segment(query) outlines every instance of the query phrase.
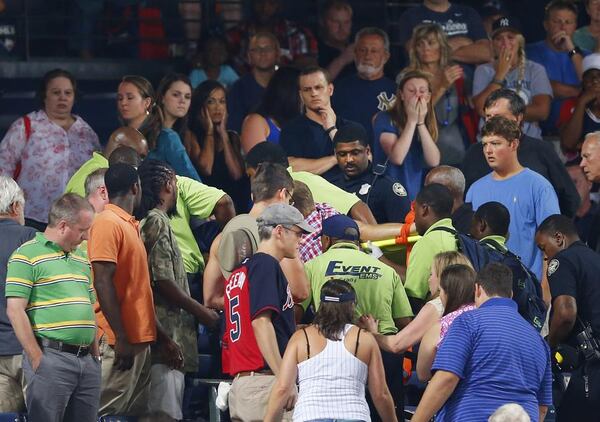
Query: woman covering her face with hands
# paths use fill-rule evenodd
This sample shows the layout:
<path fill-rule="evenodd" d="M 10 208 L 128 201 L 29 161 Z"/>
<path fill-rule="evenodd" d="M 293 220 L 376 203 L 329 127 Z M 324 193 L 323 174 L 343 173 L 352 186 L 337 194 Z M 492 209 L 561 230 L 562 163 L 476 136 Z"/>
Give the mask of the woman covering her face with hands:
<path fill-rule="evenodd" d="M 521 32 L 519 23 L 513 17 L 501 17 L 493 23 L 491 36 L 495 58 L 493 62 L 480 65 L 475 70 L 473 85 L 473 101 L 475 108 L 481 117 L 484 118 L 484 103 L 490 93 L 502 88 L 509 88 L 518 93 L 524 101 L 526 105 L 522 134 L 541 139 L 541 130 L 538 123 L 546 119 L 550 111 L 550 105 L 553 92 L 544 67 L 539 64 L 526 59 L 525 50 L 525 40 Z"/>
<path fill-rule="evenodd" d="M 149 151 L 148 158 L 165 162 L 171 166 L 177 175 L 188 177 L 200 181 L 200 178 L 189 157 L 184 147 L 182 139 L 187 131 L 187 116 L 191 101 L 192 89 L 187 76 L 179 74 L 169 74 L 162 79 L 157 90 L 157 103 L 162 110 L 163 120 L 163 126 L 158 137 L 155 148 Z"/>
<path fill-rule="evenodd" d="M 380 112 L 375 116 L 373 124 L 374 137 L 373 158 L 374 164 L 385 165 L 385 174 L 404 185 L 409 197 L 413 201 L 421 188 L 426 168 L 434 167 L 440 164 L 440 152 L 436 144 L 438 130 L 432 100 L 432 88 L 428 74 L 416 70 L 412 70 L 405 73 L 399 83 L 396 102 L 388 111 Z"/>
<path fill-rule="evenodd" d="M 190 110 L 190 129 L 185 138 L 184 143 L 188 154 L 203 180 L 207 184 L 224 190 L 233 200 L 238 214 L 247 212 L 250 200 L 249 181 L 245 173 L 244 164 L 241 153 L 239 136 L 235 132 L 226 130 L 228 116 L 226 94 L 225 88 L 217 81 L 207 80 L 199 85 L 193 92 Z"/>
<path fill-rule="evenodd" d="M 462 163 L 467 142 L 461 132 L 460 106 L 466 104 L 466 91 L 463 67 L 450 61 L 451 50 L 443 29 L 437 24 L 420 24 L 414 28 L 409 48 L 410 62 L 408 68 L 399 75 L 400 79 L 406 71 L 415 70 L 426 72 L 432 75 L 432 99 L 435 109 L 439 132 L 437 143 L 441 156 L 440 164 L 456 166 Z"/>

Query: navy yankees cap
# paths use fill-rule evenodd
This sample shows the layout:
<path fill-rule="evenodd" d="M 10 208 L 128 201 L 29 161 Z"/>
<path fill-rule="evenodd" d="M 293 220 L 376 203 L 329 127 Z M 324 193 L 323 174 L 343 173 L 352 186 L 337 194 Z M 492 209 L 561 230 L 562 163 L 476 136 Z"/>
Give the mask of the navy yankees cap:
<path fill-rule="evenodd" d="M 498 34 L 505 31 L 509 31 L 517 33 L 522 34 L 522 27 L 520 22 L 517 18 L 510 16 L 504 16 L 499 18 L 493 22 L 492 27 L 491 38 L 493 38 Z"/>
<path fill-rule="evenodd" d="M 336 239 L 354 241 L 359 241 L 360 237 L 360 232 L 357 224 L 354 220 L 347 216 L 342 214 L 338 214 L 323 220 L 321 235 L 325 235 Z"/>

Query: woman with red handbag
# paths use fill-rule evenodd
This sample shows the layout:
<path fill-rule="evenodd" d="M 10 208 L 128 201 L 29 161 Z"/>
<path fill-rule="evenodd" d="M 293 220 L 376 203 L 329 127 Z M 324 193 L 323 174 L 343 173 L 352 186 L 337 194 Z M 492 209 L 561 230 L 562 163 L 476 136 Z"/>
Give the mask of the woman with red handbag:
<path fill-rule="evenodd" d="M 76 95 L 77 84 L 72 74 L 62 69 L 56 69 L 46 73 L 43 78 L 40 89 L 37 94 L 42 106 L 40 110 L 32 112 L 17 120 L 11 125 L 0 145 L 0 174 L 14 178 L 23 190 L 27 199 L 25 214 L 26 224 L 43 232 L 47 223 L 51 203 L 62 194 L 68 181 L 77 169 L 90 158 L 93 152 L 100 149 L 98 137 L 91 127 L 79 116 L 71 114 Z"/>

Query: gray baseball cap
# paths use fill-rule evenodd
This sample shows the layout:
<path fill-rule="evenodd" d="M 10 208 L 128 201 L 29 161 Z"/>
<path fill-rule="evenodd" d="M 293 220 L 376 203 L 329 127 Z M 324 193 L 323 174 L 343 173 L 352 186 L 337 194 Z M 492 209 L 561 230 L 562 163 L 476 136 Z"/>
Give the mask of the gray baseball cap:
<path fill-rule="evenodd" d="M 315 228 L 314 228 L 304 221 L 304 217 L 297 209 L 290 205 L 282 204 L 272 204 L 266 208 L 256 220 L 259 228 L 265 226 L 274 226 L 278 225 L 289 226 L 295 225 L 307 233 L 311 233 L 315 231 Z"/>

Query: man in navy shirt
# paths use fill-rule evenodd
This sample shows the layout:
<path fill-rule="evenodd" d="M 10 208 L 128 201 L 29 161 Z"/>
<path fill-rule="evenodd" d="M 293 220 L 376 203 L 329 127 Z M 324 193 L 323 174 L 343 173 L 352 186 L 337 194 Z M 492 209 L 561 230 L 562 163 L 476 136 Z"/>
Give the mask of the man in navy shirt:
<path fill-rule="evenodd" d="M 512 274 L 510 268 L 498 263 L 491 263 L 482 269 L 477 276 L 475 287 L 475 303 L 478 309 L 458 316 L 453 322 L 438 349 L 432 369 L 435 373 L 426 390 L 413 418 L 412 422 L 427 422 L 437 411 L 436 421 L 485 421 L 499 407 L 507 403 L 517 403 L 525 409 L 532 421 L 544 420 L 548 405 L 552 405 L 552 379 L 550 351 L 543 339 L 528 322 L 519 315 L 516 304 L 512 299 Z"/>
<path fill-rule="evenodd" d="M 538 230 L 536 237 L 536 243 L 549 261 L 547 273 L 552 299 L 552 310 L 548 340 L 550 347 L 554 348 L 561 344 L 578 347 L 579 343 L 577 335 L 585 329 L 584 325 L 590 326 L 597 343 L 600 337 L 600 255 L 593 251 L 580 240 L 574 223 L 567 217 L 556 214 L 543 221 Z M 582 358 L 581 362 L 572 373 L 562 400 L 554 400 L 557 411 L 557 421 L 593 420 L 600 410 L 600 360 L 589 361 Z"/>
<path fill-rule="evenodd" d="M 372 118 L 378 112 L 387 110 L 395 99 L 396 83 L 384 75 L 384 67 L 390 57 L 388 35 L 382 29 L 371 27 L 361 29 L 356 35 L 354 46 L 354 60 L 356 67 L 356 73 L 337 81 L 333 97 L 333 104 L 339 116 L 358 122 L 367 130 L 370 145 L 373 141 Z"/>
<path fill-rule="evenodd" d="M 351 122 L 338 130 L 333 140 L 339 171 L 337 175 L 331 179 L 331 183 L 350 193 L 354 194 L 368 205 L 379 224 L 388 223 L 402 223 L 410 209 L 410 201 L 405 188 L 399 182 L 395 182 L 387 176 L 375 170 L 369 160 L 370 150 L 365 129 L 358 123 Z"/>
<path fill-rule="evenodd" d="M 322 175 L 327 178 L 335 173 L 330 170 L 336 166 L 337 162 L 333 149 L 333 140 L 338 128 L 346 124 L 346 120 L 337 116 L 331 105 L 331 98 L 334 88 L 328 73 L 325 69 L 317 67 L 308 67 L 301 72 L 299 78 L 299 86 L 300 96 L 305 109 L 305 113 L 293 119 L 283 127 L 280 136 L 280 144 L 287 154 L 291 165 L 294 171 L 307 171 L 315 174 Z"/>
<path fill-rule="evenodd" d="M 30 227 L 24 226 L 24 217 L 23 212 L 25 204 L 23 192 L 14 180 L 5 176 L 0 176 L 0 230 L 2 234 L 0 242 L 0 412 L 19 412 L 23 410 L 24 406 L 23 394 L 21 386 L 22 370 L 22 348 L 15 334 L 6 312 L 6 302 L 5 293 L 7 266 L 8 260 L 14 251 L 22 244 L 35 236 L 36 230 Z"/>
<path fill-rule="evenodd" d="M 260 32 L 250 38 L 248 53 L 248 59 L 251 67 L 251 71 L 244 75 L 233 84 L 227 96 L 228 121 L 227 122 L 228 129 L 240 132 L 243 120 L 261 100 L 264 91 L 275 71 L 280 57 L 280 48 L 278 40 L 272 33 Z"/>
<path fill-rule="evenodd" d="M 565 99 L 579 96 L 580 86 L 583 70 L 582 63 L 584 52 L 573 43 L 573 35 L 577 27 L 577 21 L 578 11 L 575 3 L 564 0 L 554 0 L 545 7 L 544 26 L 546 33 L 546 39 L 526 46 L 527 58 L 544 66 L 552 87 L 553 97 L 549 116 L 541 125 L 545 134 L 557 134 L 557 123 L 561 106 Z"/>
<path fill-rule="evenodd" d="M 411 37 L 414 27 L 422 23 L 437 23 L 441 25 L 448 38 L 449 44 L 452 50 L 451 58 L 456 61 L 469 64 L 479 64 L 489 62 L 492 57 L 490 43 L 488 39 L 480 17 L 475 10 L 467 6 L 451 4 L 448 0 L 424 0 L 422 5 L 407 9 L 400 18 L 399 25 L 399 42 L 406 46 Z"/>

